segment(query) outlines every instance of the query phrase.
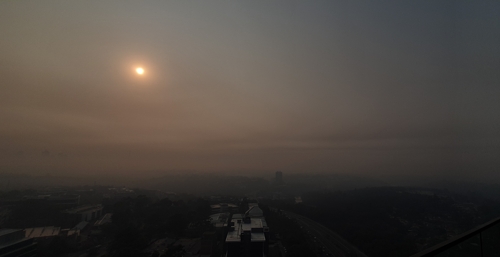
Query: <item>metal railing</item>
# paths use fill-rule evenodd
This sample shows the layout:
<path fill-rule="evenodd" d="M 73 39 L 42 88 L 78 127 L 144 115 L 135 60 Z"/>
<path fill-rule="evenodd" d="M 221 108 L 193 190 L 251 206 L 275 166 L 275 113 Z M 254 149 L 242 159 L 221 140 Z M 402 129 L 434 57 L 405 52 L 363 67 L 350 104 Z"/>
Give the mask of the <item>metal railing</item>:
<path fill-rule="evenodd" d="M 489 222 L 469 231 L 451 239 L 428 249 L 411 256 L 412 257 L 429 257 L 433 256 L 438 257 L 460 257 L 464 256 L 471 257 L 481 257 L 500 256 L 500 218 L 498 218 Z"/>

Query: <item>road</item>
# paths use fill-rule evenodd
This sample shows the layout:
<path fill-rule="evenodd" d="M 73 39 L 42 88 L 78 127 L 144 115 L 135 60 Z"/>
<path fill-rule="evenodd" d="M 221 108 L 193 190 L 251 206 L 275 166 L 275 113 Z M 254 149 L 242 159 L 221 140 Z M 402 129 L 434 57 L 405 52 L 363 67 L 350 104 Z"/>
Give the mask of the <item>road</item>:
<path fill-rule="evenodd" d="M 285 215 L 296 220 L 303 229 L 303 230 L 308 232 L 318 245 L 322 246 L 325 252 L 330 253 L 331 256 L 340 257 L 367 257 L 367 256 L 342 238 L 340 236 L 324 226 L 310 219 L 300 215 L 290 212 L 282 210 Z"/>

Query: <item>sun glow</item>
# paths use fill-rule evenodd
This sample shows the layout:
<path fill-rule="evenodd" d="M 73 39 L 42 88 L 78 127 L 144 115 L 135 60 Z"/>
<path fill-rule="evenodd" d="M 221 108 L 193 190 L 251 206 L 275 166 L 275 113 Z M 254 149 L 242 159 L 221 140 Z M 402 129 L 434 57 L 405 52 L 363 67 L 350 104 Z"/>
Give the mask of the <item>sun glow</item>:
<path fill-rule="evenodd" d="M 140 67 L 136 68 L 135 70 L 137 74 L 142 75 L 144 74 L 144 69 Z"/>

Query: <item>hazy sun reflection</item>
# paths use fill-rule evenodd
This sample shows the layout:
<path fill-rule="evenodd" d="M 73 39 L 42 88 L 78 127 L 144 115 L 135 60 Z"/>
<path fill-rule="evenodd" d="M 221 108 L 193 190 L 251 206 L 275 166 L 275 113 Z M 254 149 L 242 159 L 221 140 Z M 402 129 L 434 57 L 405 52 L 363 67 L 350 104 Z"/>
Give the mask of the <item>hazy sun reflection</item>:
<path fill-rule="evenodd" d="M 137 74 L 142 75 L 144 74 L 144 69 L 140 67 L 137 67 L 139 68 L 135 68 L 137 69 L 135 70 Z"/>

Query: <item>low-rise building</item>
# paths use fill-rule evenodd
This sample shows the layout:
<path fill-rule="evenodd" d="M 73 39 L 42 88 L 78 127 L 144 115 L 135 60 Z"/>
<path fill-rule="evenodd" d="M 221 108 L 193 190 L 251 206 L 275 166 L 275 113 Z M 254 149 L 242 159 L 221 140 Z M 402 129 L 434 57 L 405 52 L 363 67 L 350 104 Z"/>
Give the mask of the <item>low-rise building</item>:
<path fill-rule="evenodd" d="M 34 241 L 33 238 L 29 238 L 25 237 L 25 232 L 21 229 L 0 229 L 0 256 L 18 257 L 19 256 L 27 257 L 36 256 L 36 251 L 37 245 Z"/>
<path fill-rule="evenodd" d="M 54 239 L 54 238 L 58 237 L 61 231 L 61 227 L 47 226 L 45 227 L 41 227 L 27 228 L 24 230 L 26 239 L 27 238 L 31 238 L 42 247 L 49 245 Z"/>
<path fill-rule="evenodd" d="M 238 214 L 234 214 L 229 225 L 228 231 L 225 242 L 226 242 L 226 257 L 239 256 L 267 256 L 268 250 L 269 229 L 261 210 L 258 206 L 252 206 L 244 215 Z"/>
<path fill-rule="evenodd" d="M 212 213 L 222 213 L 226 212 L 233 213 L 238 212 L 239 207 L 238 206 L 238 205 L 227 203 L 221 203 L 217 204 L 211 205 Z"/>
<path fill-rule="evenodd" d="M 61 230 L 61 227 L 48 226 L 46 227 L 42 227 L 26 228 L 25 231 L 25 237 L 30 238 L 46 238 L 58 236 Z"/>
<path fill-rule="evenodd" d="M 227 227 L 230 216 L 230 213 L 226 213 L 218 213 L 210 215 L 210 221 L 213 226 L 217 229 L 222 229 L 226 227 Z"/>
<path fill-rule="evenodd" d="M 85 221 L 90 221 L 95 220 L 101 217 L 103 208 L 102 205 L 98 204 L 100 205 L 88 205 L 80 206 L 65 210 L 67 211 L 64 212 L 73 217 L 76 222 Z"/>
<path fill-rule="evenodd" d="M 112 215 L 114 214 L 110 213 L 108 213 L 104 215 L 101 219 L 97 220 L 94 224 L 95 227 L 100 227 L 104 225 L 112 222 Z"/>

